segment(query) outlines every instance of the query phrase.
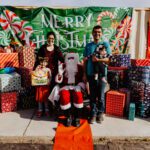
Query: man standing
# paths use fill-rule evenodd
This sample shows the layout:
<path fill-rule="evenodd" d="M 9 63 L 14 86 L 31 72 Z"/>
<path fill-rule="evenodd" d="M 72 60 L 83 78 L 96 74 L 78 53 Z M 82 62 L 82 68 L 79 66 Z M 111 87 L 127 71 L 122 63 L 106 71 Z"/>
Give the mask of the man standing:
<path fill-rule="evenodd" d="M 83 54 L 85 58 L 84 61 L 84 68 L 85 70 L 83 79 L 85 82 L 89 82 L 90 94 L 90 101 L 91 111 L 90 122 L 91 124 L 96 123 L 94 122 L 101 123 L 103 120 L 103 114 L 105 110 L 105 96 L 104 92 L 106 85 L 106 84 L 102 79 L 101 81 L 101 76 L 100 74 L 98 80 L 95 80 L 94 77 L 93 62 L 103 62 L 108 63 L 109 61 L 109 59 L 108 58 L 100 59 L 97 58 L 93 56 L 94 57 L 89 57 L 87 60 L 87 57 L 93 54 L 97 47 L 97 46 L 102 45 L 105 47 L 107 54 L 111 54 L 110 44 L 107 42 L 101 42 L 99 41 L 101 36 L 102 36 L 102 27 L 98 25 L 97 25 L 93 27 L 92 33 L 94 41 L 90 43 L 87 44 L 84 51 L 84 54 Z M 96 102 L 97 98 L 99 100 Z M 107 67 L 105 70 L 106 70 L 107 73 Z"/>

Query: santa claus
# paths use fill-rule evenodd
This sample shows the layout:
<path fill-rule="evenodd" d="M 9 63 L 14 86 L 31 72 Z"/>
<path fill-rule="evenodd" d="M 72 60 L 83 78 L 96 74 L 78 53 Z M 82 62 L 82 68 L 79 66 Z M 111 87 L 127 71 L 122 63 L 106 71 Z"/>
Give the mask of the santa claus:
<path fill-rule="evenodd" d="M 59 95 L 60 106 L 62 110 L 63 110 L 66 117 L 66 126 L 70 126 L 73 125 L 77 127 L 80 126 L 80 113 L 83 107 L 83 96 L 81 91 L 83 87 L 85 89 L 84 84 L 80 83 L 82 82 L 83 68 L 81 64 L 79 62 L 79 57 L 78 53 L 67 53 L 65 59 L 65 64 L 62 65 L 61 63 L 59 66 L 59 71 L 56 77 L 56 82 L 60 84 Z M 71 111 L 71 108 L 74 107 L 73 111 Z M 72 115 L 71 112 L 74 112 Z M 57 97 L 58 99 L 58 94 Z M 58 89 L 57 90 L 58 92 Z M 56 96 L 56 93 L 55 94 Z"/>

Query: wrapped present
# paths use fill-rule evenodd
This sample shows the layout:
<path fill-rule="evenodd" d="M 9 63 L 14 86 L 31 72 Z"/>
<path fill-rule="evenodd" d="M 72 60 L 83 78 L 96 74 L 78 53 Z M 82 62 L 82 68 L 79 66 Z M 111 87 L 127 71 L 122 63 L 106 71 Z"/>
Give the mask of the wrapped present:
<path fill-rule="evenodd" d="M 10 92 L 8 93 L 2 93 L 0 94 L 1 106 L 1 111 L 4 112 L 8 112 L 15 111 L 17 108 L 17 93 L 15 92 Z"/>
<path fill-rule="evenodd" d="M 35 63 L 35 59 L 34 48 L 32 47 L 27 47 L 25 46 L 21 48 L 20 49 L 18 53 L 19 57 L 19 66 L 22 67 L 29 68 L 33 68 Z"/>
<path fill-rule="evenodd" d="M 150 66 L 150 59 L 131 59 L 131 65 L 134 66 Z"/>
<path fill-rule="evenodd" d="M 144 95 L 144 99 L 149 100 L 150 102 L 150 83 L 145 85 Z"/>
<path fill-rule="evenodd" d="M 110 89 L 112 89 L 116 90 L 122 87 L 125 87 L 125 83 L 124 72 L 123 70 L 108 70 L 108 75 L 107 76 L 108 82 L 110 85 Z"/>
<path fill-rule="evenodd" d="M 134 121 L 135 115 L 135 104 L 134 103 L 130 103 L 129 109 L 129 113 L 128 118 L 129 120 Z"/>
<path fill-rule="evenodd" d="M 143 101 L 139 101 L 135 102 L 136 106 L 136 115 L 142 117 L 142 118 L 145 117 L 143 118 L 150 117 L 150 101 L 149 100 L 145 100 Z"/>
<path fill-rule="evenodd" d="M 132 80 L 141 81 L 145 83 L 146 84 L 150 83 L 150 66 L 138 66 L 136 67 L 129 67 L 128 70 L 128 77 L 130 81 Z"/>
<path fill-rule="evenodd" d="M 35 94 L 35 89 L 32 87 L 28 88 L 30 87 L 26 88 L 22 88 L 19 92 L 19 97 L 18 106 L 20 109 L 24 109 L 35 108 L 36 107 Z"/>
<path fill-rule="evenodd" d="M 115 91 L 108 91 L 106 94 L 106 114 L 118 116 L 123 117 L 124 113 L 125 101 L 125 94 L 121 92 Z"/>
<path fill-rule="evenodd" d="M 145 84 L 143 82 L 133 81 L 132 79 L 131 84 L 131 88 L 130 86 L 131 90 L 131 100 L 134 102 L 138 101 L 142 101 L 146 98 L 144 98 L 144 94 Z"/>
<path fill-rule="evenodd" d="M 18 73 L 14 72 L 13 73 L 7 74 L 0 74 L 0 92 L 6 92 L 17 91 L 21 89 L 21 77 Z"/>
<path fill-rule="evenodd" d="M 125 113 L 127 116 L 129 112 L 130 98 L 131 94 L 129 93 L 131 93 L 129 89 L 125 88 L 120 88 L 119 91 L 125 93 L 126 94 L 125 107 Z"/>
<path fill-rule="evenodd" d="M 115 54 L 114 56 L 113 54 L 110 60 L 110 66 L 120 67 L 124 67 L 122 66 L 127 67 L 131 65 L 130 54 Z"/>
<path fill-rule="evenodd" d="M 0 53 L 4 53 L 5 52 L 3 47 L 0 46 Z"/>
<path fill-rule="evenodd" d="M 44 85 L 48 85 L 50 81 L 48 72 L 44 72 L 43 70 L 35 70 L 37 71 L 33 71 L 31 75 L 31 80 L 32 86 Z"/>
<path fill-rule="evenodd" d="M 21 76 L 21 83 L 22 87 L 30 87 L 31 85 L 31 74 L 33 69 L 32 68 L 28 68 L 22 67 L 23 68 L 19 68 L 18 71 Z"/>
<path fill-rule="evenodd" d="M 116 67 L 108 66 L 108 70 L 127 70 L 129 68 L 127 67 Z"/>
<path fill-rule="evenodd" d="M 19 53 L 0 53 L 0 68 L 11 67 L 19 67 L 18 54 Z"/>

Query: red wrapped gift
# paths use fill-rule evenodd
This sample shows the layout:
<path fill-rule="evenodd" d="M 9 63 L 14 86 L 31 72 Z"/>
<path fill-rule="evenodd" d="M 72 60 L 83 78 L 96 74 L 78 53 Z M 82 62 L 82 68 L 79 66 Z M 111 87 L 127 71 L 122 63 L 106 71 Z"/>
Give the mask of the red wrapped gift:
<path fill-rule="evenodd" d="M 116 116 L 123 117 L 124 113 L 125 103 L 125 94 L 117 91 L 108 91 L 106 95 L 106 114 L 112 115 Z"/>
<path fill-rule="evenodd" d="M 131 65 L 134 66 L 150 66 L 150 59 L 131 59 Z"/>
<path fill-rule="evenodd" d="M 1 108 L 2 112 L 8 112 L 15 111 L 17 108 L 17 93 L 15 92 L 9 92 L 7 93 L 1 93 L 0 96 L 1 104 Z"/>
<path fill-rule="evenodd" d="M 22 87 L 30 87 L 31 85 L 31 73 L 33 70 L 33 68 L 29 68 L 21 67 L 23 68 L 19 68 L 18 71 L 21 76 L 21 83 Z"/>
<path fill-rule="evenodd" d="M 125 80 L 126 83 L 127 71 L 128 67 L 114 67 L 108 66 L 108 70 L 113 71 L 120 71 L 121 77 L 121 78 Z"/>
<path fill-rule="evenodd" d="M 29 68 L 33 68 L 35 63 L 35 62 L 34 48 L 33 47 L 29 47 L 23 46 L 25 47 L 20 48 L 18 55 L 19 53 L 19 66 L 22 67 Z"/>
<path fill-rule="evenodd" d="M 19 53 L 0 53 L 0 68 L 11 67 L 19 67 L 18 54 Z"/>

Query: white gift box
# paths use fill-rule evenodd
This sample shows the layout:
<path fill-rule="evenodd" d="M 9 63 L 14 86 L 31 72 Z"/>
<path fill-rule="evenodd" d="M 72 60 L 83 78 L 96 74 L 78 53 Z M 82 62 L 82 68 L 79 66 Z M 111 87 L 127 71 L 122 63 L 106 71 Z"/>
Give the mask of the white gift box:
<path fill-rule="evenodd" d="M 17 91 L 21 89 L 21 77 L 18 73 L 14 72 L 10 74 L 0 74 L 0 92 L 6 92 Z"/>

